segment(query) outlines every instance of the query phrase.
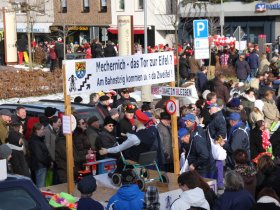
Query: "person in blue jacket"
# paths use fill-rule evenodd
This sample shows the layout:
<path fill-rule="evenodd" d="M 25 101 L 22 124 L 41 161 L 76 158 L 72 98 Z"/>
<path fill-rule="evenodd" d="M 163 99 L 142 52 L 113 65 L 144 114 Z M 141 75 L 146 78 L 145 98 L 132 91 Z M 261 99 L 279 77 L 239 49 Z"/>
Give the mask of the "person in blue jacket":
<path fill-rule="evenodd" d="M 260 63 L 258 54 L 257 54 L 255 49 L 253 49 L 248 58 L 248 60 L 247 60 L 251 70 L 251 78 L 255 77 L 258 69 L 259 67 L 259 63 Z"/>
<path fill-rule="evenodd" d="M 207 141 L 206 137 L 202 128 L 196 124 L 195 120 L 195 116 L 192 114 L 187 114 L 181 119 L 185 120 L 186 127 L 190 130 L 190 138 L 189 143 L 190 145 L 188 157 L 187 157 L 189 165 L 189 170 L 196 170 L 202 177 L 215 179 L 216 177 L 216 168 L 215 161 L 213 158 L 211 150 L 211 146 L 210 141 Z"/>
<path fill-rule="evenodd" d="M 208 70 L 206 66 L 202 66 L 201 69 L 201 71 L 197 73 L 196 78 L 197 78 L 196 81 L 196 87 L 198 91 L 198 92 L 202 94 L 205 89 L 206 84 L 208 80 L 207 79 L 207 74 Z"/>
<path fill-rule="evenodd" d="M 232 113 L 231 113 L 228 119 L 231 126 L 229 133 L 229 137 L 228 140 L 224 146 L 224 148 L 227 152 L 227 157 L 226 162 L 227 166 L 233 169 L 235 164 L 233 158 L 233 153 L 238 149 L 242 149 L 246 151 L 247 152 L 248 160 L 248 164 L 250 161 L 251 156 L 250 151 L 250 140 L 249 138 L 250 132 L 249 130 L 241 119 L 241 117 L 239 113 L 234 112 Z"/>
<path fill-rule="evenodd" d="M 142 209 L 144 205 L 144 194 L 139 188 L 137 184 L 135 184 L 137 180 L 137 176 L 133 169 L 127 169 L 121 172 L 122 179 L 122 185 L 118 191 L 117 190 L 116 194 L 111 197 L 108 203 L 106 210 L 142 210 Z"/>
<path fill-rule="evenodd" d="M 206 135 L 208 140 L 212 142 L 212 138 L 215 142 L 221 137 L 225 140 L 227 139 L 227 132 L 226 121 L 222 112 L 221 108 L 217 106 L 218 105 L 212 103 L 207 107 L 211 116 L 211 120 L 206 130 L 207 134 Z M 223 161 L 221 160 L 215 160 L 217 169 L 217 183 L 218 189 L 222 189 L 224 188 L 223 179 L 224 172 L 223 167 Z"/>

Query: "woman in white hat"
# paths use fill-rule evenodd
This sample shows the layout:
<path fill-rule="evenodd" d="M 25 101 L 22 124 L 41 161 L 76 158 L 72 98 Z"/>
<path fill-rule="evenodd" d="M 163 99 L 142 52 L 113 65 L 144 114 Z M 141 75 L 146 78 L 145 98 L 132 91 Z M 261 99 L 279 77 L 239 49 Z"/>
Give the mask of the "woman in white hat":
<path fill-rule="evenodd" d="M 249 116 L 249 121 L 253 129 L 255 127 L 255 123 L 260 120 L 264 120 L 263 108 L 264 104 L 262 100 L 256 100 L 254 103 L 254 107 L 252 111 Z"/>

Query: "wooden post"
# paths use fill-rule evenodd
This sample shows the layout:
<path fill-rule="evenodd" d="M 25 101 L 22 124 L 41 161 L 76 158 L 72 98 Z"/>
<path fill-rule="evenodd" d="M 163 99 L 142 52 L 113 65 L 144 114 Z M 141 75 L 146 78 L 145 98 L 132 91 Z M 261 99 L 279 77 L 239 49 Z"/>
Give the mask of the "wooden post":
<path fill-rule="evenodd" d="M 174 169 L 174 173 L 179 176 L 180 170 L 179 154 L 178 137 L 177 119 L 176 113 L 172 115 L 171 116 L 172 137 L 172 143 L 173 155 Z M 171 82 L 170 85 L 171 87 L 175 87 L 175 82 Z M 175 99 L 172 95 L 170 98 L 171 100 L 175 100 Z"/>
<path fill-rule="evenodd" d="M 66 150 L 67 168 L 67 190 L 69 194 L 72 194 L 74 191 L 74 174 L 73 170 L 74 166 L 73 155 L 73 147 L 72 134 L 66 134 Z M 63 66 L 63 82 L 64 98 L 65 112 L 64 114 L 68 116 L 71 116 L 71 102 L 70 97 L 71 96 L 67 95 L 66 86 L 66 72 L 65 63 Z"/>

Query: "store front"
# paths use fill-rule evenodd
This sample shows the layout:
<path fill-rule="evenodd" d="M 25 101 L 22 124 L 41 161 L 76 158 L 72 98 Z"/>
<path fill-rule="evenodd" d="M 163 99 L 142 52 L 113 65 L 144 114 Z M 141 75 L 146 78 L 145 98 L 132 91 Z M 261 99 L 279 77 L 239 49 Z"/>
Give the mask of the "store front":
<path fill-rule="evenodd" d="M 244 31 L 246 35 L 243 39 L 249 41 L 247 42 L 257 43 L 258 41 L 258 35 L 261 34 L 266 34 L 266 40 L 269 44 L 275 40 L 275 30 L 273 26 L 274 26 L 275 22 L 275 17 L 272 16 L 268 17 L 270 16 L 266 17 L 237 17 L 239 18 L 233 17 L 226 17 L 225 20 L 225 35 L 227 36 L 231 36 L 238 26 L 241 26 L 242 30 Z"/>

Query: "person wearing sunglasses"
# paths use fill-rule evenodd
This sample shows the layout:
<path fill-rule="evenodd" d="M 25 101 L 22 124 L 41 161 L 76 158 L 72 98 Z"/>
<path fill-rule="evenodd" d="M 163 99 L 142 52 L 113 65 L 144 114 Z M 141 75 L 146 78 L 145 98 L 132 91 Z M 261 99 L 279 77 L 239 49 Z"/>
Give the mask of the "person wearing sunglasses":
<path fill-rule="evenodd" d="M 114 128 L 117 122 L 110 117 L 106 117 L 104 120 L 104 123 L 102 131 L 101 130 L 100 134 L 98 138 L 97 136 L 96 145 L 97 150 L 100 150 L 102 148 L 110 148 L 116 146 L 117 141 L 113 131 L 114 131 Z M 117 158 L 119 157 L 119 153 L 116 154 L 100 155 L 97 156 L 98 159 L 103 159 L 108 157 Z"/>

